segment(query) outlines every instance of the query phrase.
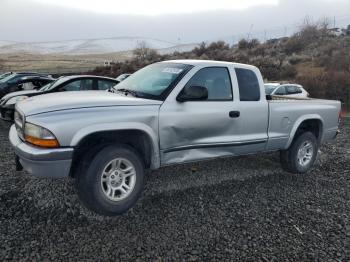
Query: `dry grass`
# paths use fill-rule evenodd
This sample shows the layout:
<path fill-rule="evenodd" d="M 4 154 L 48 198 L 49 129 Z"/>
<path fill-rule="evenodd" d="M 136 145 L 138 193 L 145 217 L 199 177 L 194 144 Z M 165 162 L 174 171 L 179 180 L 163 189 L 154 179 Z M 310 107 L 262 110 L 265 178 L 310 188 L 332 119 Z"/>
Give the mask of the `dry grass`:
<path fill-rule="evenodd" d="M 103 65 L 105 61 L 124 61 L 131 56 L 131 52 L 118 52 L 116 53 L 99 54 L 79 55 L 53 55 L 31 54 L 26 53 L 12 54 L 0 54 L 0 62 L 2 69 L 1 71 L 33 71 L 53 73 L 81 71 L 82 72 L 88 71 Z"/>

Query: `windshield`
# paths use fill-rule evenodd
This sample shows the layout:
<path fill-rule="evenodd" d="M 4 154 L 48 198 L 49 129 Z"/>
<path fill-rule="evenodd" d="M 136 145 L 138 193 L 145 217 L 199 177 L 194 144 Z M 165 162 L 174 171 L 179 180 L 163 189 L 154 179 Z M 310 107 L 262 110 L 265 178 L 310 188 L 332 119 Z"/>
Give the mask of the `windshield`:
<path fill-rule="evenodd" d="M 0 76 L 0 80 L 4 79 L 6 77 L 7 77 L 13 73 L 5 73 L 1 75 Z M 1 82 L 2 81 L 0 81 L 0 82 Z"/>
<path fill-rule="evenodd" d="M 143 68 L 130 76 L 120 83 L 114 87 L 115 90 L 124 91 L 130 91 L 137 96 L 142 97 L 148 98 L 152 99 L 163 100 L 168 90 L 182 78 L 188 71 L 192 66 L 183 64 L 169 63 L 156 63 Z"/>
<path fill-rule="evenodd" d="M 278 85 L 267 84 L 263 85 L 265 86 L 265 91 L 266 95 L 270 95 L 278 86 Z"/>
<path fill-rule="evenodd" d="M 61 78 L 60 78 L 43 86 L 43 87 L 38 90 L 41 91 L 46 91 L 50 90 L 54 88 L 58 85 L 68 80 L 66 79 L 68 78 L 63 77 Z"/>
<path fill-rule="evenodd" d="M 11 79 L 12 81 L 18 78 L 18 75 L 14 74 L 11 74 L 1 79 L 0 82 L 4 83 L 5 82 L 9 82 Z"/>

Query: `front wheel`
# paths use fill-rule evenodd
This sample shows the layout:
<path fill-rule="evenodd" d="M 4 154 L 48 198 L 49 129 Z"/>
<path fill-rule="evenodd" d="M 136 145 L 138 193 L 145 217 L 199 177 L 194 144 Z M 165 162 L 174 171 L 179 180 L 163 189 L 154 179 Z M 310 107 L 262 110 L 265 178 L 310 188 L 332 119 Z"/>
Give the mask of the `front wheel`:
<path fill-rule="evenodd" d="M 312 167 L 316 159 L 318 150 L 318 145 L 317 140 L 314 134 L 310 132 L 304 132 L 297 136 L 288 149 L 280 152 L 280 157 L 282 168 L 288 172 L 294 173 L 298 173 L 300 174 L 308 172 Z"/>
<path fill-rule="evenodd" d="M 115 146 L 108 146 L 98 152 L 86 169 L 78 175 L 76 183 L 78 194 L 83 203 L 90 209 L 99 214 L 111 216 L 121 214 L 125 212 L 135 204 L 142 192 L 144 181 L 144 168 L 143 163 L 137 152 L 130 147 L 125 145 L 117 145 Z"/>

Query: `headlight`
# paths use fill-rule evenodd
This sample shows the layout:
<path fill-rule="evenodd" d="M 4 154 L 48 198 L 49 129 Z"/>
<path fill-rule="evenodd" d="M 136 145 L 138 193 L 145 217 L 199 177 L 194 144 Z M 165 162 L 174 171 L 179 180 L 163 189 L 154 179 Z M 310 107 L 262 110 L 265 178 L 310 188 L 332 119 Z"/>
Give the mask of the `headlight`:
<path fill-rule="evenodd" d="M 25 141 L 34 145 L 42 147 L 53 148 L 59 147 L 59 143 L 55 136 L 48 130 L 40 126 L 29 123 L 25 123 L 24 134 Z"/>
<path fill-rule="evenodd" d="M 10 98 L 6 103 L 6 105 L 13 104 L 15 104 L 20 101 L 29 98 L 26 96 L 18 96 L 16 97 Z"/>

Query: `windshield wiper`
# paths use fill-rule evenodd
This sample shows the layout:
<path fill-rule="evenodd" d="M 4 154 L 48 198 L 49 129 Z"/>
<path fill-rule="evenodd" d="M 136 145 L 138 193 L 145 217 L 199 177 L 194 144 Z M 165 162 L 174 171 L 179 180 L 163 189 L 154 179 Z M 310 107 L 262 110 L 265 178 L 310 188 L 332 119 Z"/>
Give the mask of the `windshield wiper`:
<path fill-rule="evenodd" d="M 114 88 L 114 91 L 119 92 L 121 92 L 125 94 L 126 95 L 130 94 L 135 97 L 141 97 L 139 93 L 136 91 L 128 89 L 123 88 L 117 89 Z"/>
<path fill-rule="evenodd" d="M 115 93 L 116 91 L 116 89 L 112 87 L 111 87 L 107 89 L 108 92 Z"/>

